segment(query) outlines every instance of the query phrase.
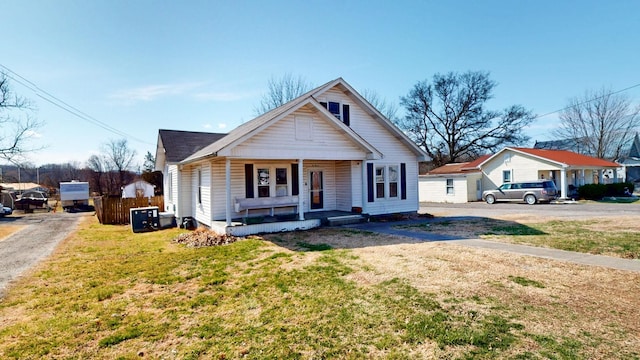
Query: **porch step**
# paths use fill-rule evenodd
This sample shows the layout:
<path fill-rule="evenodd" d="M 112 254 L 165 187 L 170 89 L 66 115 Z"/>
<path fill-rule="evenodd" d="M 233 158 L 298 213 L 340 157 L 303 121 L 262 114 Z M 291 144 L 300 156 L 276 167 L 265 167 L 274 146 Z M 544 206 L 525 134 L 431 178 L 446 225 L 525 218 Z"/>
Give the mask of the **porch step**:
<path fill-rule="evenodd" d="M 347 215 L 339 216 L 327 217 L 326 221 L 329 226 L 336 226 L 340 225 L 353 224 L 363 222 L 367 219 L 365 217 L 361 215 L 356 214 L 354 215 Z"/>

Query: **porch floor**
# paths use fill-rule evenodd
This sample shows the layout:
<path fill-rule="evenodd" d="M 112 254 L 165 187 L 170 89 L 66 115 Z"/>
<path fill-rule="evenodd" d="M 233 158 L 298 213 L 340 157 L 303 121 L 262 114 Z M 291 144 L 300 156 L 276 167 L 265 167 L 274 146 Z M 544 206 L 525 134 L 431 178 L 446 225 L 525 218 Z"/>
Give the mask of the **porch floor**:
<path fill-rule="evenodd" d="M 305 212 L 304 215 L 305 220 L 310 220 L 319 219 L 323 225 L 329 224 L 329 218 L 334 218 L 350 216 L 362 216 L 362 214 L 348 211 L 330 210 L 328 211 L 323 211 Z M 269 216 L 267 215 L 253 216 L 253 217 L 262 219 L 261 223 L 272 223 L 286 221 L 294 221 L 298 219 L 298 214 L 282 214 L 280 215 Z M 231 221 L 244 224 L 243 218 L 236 218 Z M 249 218 L 253 218 L 250 215 Z"/>

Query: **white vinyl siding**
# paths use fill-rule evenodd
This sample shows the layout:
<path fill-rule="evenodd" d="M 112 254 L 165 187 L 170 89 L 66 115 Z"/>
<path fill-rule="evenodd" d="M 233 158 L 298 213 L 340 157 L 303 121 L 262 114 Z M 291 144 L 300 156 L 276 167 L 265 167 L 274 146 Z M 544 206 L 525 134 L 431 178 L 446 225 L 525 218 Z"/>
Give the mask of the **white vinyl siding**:
<path fill-rule="evenodd" d="M 193 199 L 194 212 L 196 220 L 203 224 L 210 225 L 211 221 L 211 168 L 208 162 L 202 162 L 193 167 L 192 177 Z M 200 199 L 198 199 L 198 190 L 200 190 Z"/>
<path fill-rule="evenodd" d="M 482 175 L 480 172 L 462 175 L 424 176 L 420 176 L 419 184 L 420 188 L 420 202 L 447 203 L 464 203 L 477 200 L 476 189 L 476 180 L 481 179 Z M 452 193 L 449 192 L 448 179 L 452 187 Z"/>
<path fill-rule="evenodd" d="M 351 211 L 351 208 L 356 205 L 353 205 L 352 187 L 350 186 L 351 180 L 351 162 L 345 161 L 336 162 L 335 169 L 336 173 L 335 178 L 335 183 L 341 185 L 336 187 L 336 209 L 344 211 Z"/>
<path fill-rule="evenodd" d="M 285 159 L 294 157 L 295 158 L 327 160 L 351 160 L 362 159 L 366 158 L 366 152 L 355 144 L 353 140 L 340 131 L 325 118 L 316 113 L 302 109 L 280 120 L 250 139 L 232 149 L 230 155 L 236 157 L 259 159 L 276 158 Z M 299 131 L 301 124 L 310 120 L 312 123 L 304 126 L 312 129 L 312 134 L 306 138 Z M 300 116 L 303 120 L 295 120 Z"/>
<path fill-rule="evenodd" d="M 495 189 L 504 183 L 504 171 L 511 171 L 511 181 L 522 181 L 535 180 L 539 178 L 539 171 L 561 170 L 559 165 L 536 158 L 509 151 L 507 149 L 506 153 L 496 157 L 483 165 L 482 171 L 485 175 L 483 178 L 483 189 Z M 505 162 L 506 158 L 510 159 Z"/>

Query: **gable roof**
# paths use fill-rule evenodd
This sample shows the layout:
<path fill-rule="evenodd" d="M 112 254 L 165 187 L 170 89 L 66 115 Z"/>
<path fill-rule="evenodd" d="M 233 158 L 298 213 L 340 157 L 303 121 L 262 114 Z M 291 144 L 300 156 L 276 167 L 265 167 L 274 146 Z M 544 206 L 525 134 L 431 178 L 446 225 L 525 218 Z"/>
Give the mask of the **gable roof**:
<path fill-rule="evenodd" d="M 317 96 L 337 86 L 341 87 L 344 92 L 353 99 L 369 114 L 415 152 L 419 156 L 425 158 L 426 154 L 411 140 L 362 97 L 349 85 L 341 78 L 337 78 L 314 89 L 237 127 L 226 136 L 206 146 L 182 160 L 183 164 L 211 156 L 215 156 L 226 149 L 230 149 L 258 133 L 273 123 L 305 106 L 315 107 L 335 127 L 340 129 L 344 134 L 361 147 L 372 153 L 374 158 L 381 158 L 382 154 L 352 129 L 340 121 L 317 101 Z"/>
<path fill-rule="evenodd" d="M 555 163 L 567 167 L 583 167 L 606 168 L 616 168 L 620 166 L 619 164 L 609 161 L 565 150 L 536 149 L 528 148 L 507 147 L 501 150 L 481 163 L 480 165 L 483 165 L 500 154 L 506 151 L 513 151 L 522 154 L 524 154 Z"/>
<path fill-rule="evenodd" d="M 176 163 L 185 159 L 194 153 L 226 136 L 228 134 L 216 133 L 198 132 L 160 129 L 158 136 L 158 146 L 162 145 L 166 162 Z M 158 153 L 155 158 L 158 159 Z"/>

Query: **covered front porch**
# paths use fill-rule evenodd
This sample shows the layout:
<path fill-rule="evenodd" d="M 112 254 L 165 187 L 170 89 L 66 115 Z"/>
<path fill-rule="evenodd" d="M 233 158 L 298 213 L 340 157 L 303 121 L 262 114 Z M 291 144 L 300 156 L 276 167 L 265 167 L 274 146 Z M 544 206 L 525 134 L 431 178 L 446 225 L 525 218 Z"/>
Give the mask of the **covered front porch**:
<path fill-rule="evenodd" d="M 594 167 L 562 167 L 559 169 L 547 169 L 538 171 L 538 179 L 548 179 L 553 180 L 556 186 L 561 191 L 561 199 L 567 199 L 575 196 L 578 187 L 588 184 L 614 182 L 618 182 L 617 168 L 613 167 L 600 168 Z"/>

